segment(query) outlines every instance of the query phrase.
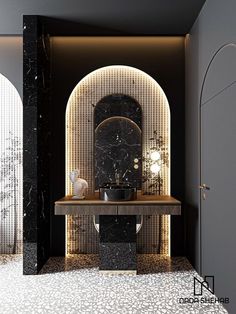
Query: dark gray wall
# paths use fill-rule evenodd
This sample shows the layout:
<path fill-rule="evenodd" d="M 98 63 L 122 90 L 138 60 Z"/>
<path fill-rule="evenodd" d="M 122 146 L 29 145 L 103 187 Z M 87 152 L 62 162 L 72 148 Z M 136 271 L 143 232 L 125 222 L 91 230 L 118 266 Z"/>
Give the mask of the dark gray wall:
<path fill-rule="evenodd" d="M 154 34 L 159 35 L 164 34 L 168 35 L 186 34 L 189 30 L 194 22 L 205 0 L 194 0 L 194 2 L 187 0 L 180 0 L 176 1 L 168 0 L 150 0 L 147 5 L 146 1 L 128 0 L 130 1 L 123 0 L 119 1 L 113 0 L 103 0 L 99 1 L 93 0 L 40 0 L 0 0 L 0 73 L 6 76 L 12 82 L 19 92 L 22 98 L 23 55 L 22 38 L 18 36 L 22 34 L 23 15 L 31 14 L 36 15 L 43 15 L 68 20 L 75 21 L 91 25 L 115 29 L 125 32 L 133 32 L 139 34 Z M 17 37 L 10 37 L 13 35 L 18 35 Z M 10 38 L 5 37 L 7 34 Z"/>
<path fill-rule="evenodd" d="M 205 72 L 210 61 L 215 52 L 224 44 L 232 42 L 236 42 L 236 21 L 235 17 L 236 7 L 236 0 L 230 0 L 226 1 L 218 0 L 208 0 L 204 6 L 197 20 L 191 30 L 186 42 L 186 131 L 186 185 L 187 219 L 186 223 L 187 229 L 186 241 L 188 257 L 197 270 L 200 271 L 200 229 L 199 218 L 200 214 L 199 207 L 199 134 L 199 102 L 200 92 Z M 226 282 L 223 277 L 222 282 L 217 281 L 216 288 L 220 287 L 222 291 L 235 291 L 234 283 Z M 220 232 L 224 232 L 228 226 L 222 225 L 221 220 L 218 225 L 208 226 L 212 228 L 217 228 Z M 220 81 L 220 77 L 216 76 L 207 87 L 208 88 Z M 236 212 L 234 211 L 235 205 L 228 202 L 226 205 L 232 209 L 234 213 L 234 221 L 236 221 Z M 231 260 L 235 259 L 235 248 L 231 246 Z M 230 270 L 225 268 L 223 263 L 220 268 L 222 273 Z M 207 234 L 202 236 L 202 243 L 208 242 L 206 240 Z M 221 249 L 216 245 L 215 251 Z M 222 63 L 217 66 L 225 67 Z M 203 93 L 209 93 L 206 89 Z"/>
<path fill-rule="evenodd" d="M 199 162 L 199 148 L 198 125 L 199 119 L 198 114 L 200 90 L 204 74 L 207 66 L 211 58 L 216 50 L 225 43 L 229 42 L 236 41 L 236 21 L 235 17 L 236 7 L 236 0 L 223 1 L 219 0 L 208 0 L 204 6 L 199 16 L 186 39 L 186 131 L 186 202 L 188 203 L 187 232 L 187 250 L 190 260 L 198 271 L 200 268 L 199 243 Z"/>
<path fill-rule="evenodd" d="M 41 15 L 64 19 L 101 27 L 111 28 L 127 32 L 142 34 L 163 34 L 170 35 L 185 34 L 188 32 L 196 18 L 205 0 L 196 0 L 192 1 L 186 0 L 180 0 L 176 1 L 170 0 L 152 0 L 146 1 L 142 0 L 99 0 L 49 0 L 0 0 L 0 34 L 22 34 L 22 15 Z"/>

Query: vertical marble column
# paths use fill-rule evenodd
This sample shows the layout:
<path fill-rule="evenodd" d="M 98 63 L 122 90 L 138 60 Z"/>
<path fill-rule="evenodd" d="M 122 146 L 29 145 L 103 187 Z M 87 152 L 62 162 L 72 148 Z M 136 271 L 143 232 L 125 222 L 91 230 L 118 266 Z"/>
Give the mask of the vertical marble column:
<path fill-rule="evenodd" d="M 50 134 L 50 113 L 50 54 L 49 36 L 45 33 L 43 19 L 42 17 L 32 15 L 23 17 L 23 182 L 24 180 L 23 193 L 24 198 L 23 205 L 23 240 L 24 244 L 23 253 L 23 274 L 37 274 L 49 256 L 50 242 L 50 203 L 49 180 L 49 166 L 50 152 L 49 148 Z"/>
<path fill-rule="evenodd" d="M 100 242 L 99 246 L 100 252 L 100 263 L 99 270 L 105 272 L 125 272 L 136 273 L 136 216 L 128 215 L 99 215 L 99 226 Z"/>

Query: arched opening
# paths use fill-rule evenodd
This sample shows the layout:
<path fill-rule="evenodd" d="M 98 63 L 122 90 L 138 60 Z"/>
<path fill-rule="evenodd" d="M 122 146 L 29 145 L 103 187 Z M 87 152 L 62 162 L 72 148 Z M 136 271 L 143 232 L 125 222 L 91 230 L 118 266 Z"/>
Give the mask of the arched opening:
<path fill-rule="evenodd" d="M 129 96 L 133 98 L 140 104 L 143 114 L 142 139 L 142 146 L 143 156 L 147 156 L 160 139 L 165 143 L 165 156 L 170 156 L 170 113 L 168 101 L 164 92 L 160 86 L 154 79 L 144 72 L 138 69 L 132 67 L 119 65 L 114 65 L 101 68 L 90 73 L 78 83 L 72 92 L 68 101 L 66 113 L 66 195 L 72 194 L 72 186 L 69 180 L 69 173 L 74 169 L 79 168 L 82 177 L 88 181 L 89 185 L 89 192 L 93 193 L 95 189 L 94 178 L 94 134 L 93 130 L 94 126 L 93 115 L 97 103 L 106 96 L 114 94 L 121 94 Z M 144 228 L 140 232 L 137 241 L 137 246 L 141 253 L 158 253 L 170 255 L 170 225 L 169 216 L 163 216 L 153 216 L 144 220 Z M 67 216 L 67 253 L 97 253 L 96 248 L 97 235 L 93 227 L 92 217 L 78 217 Z M 147 193 L 158 193 L 164 195 L 170 195 L 170 166 L 168 161 L 160 168 L 161 184 L 161 188 L 158 190 L 151 180 L 146 180 L 142 187 L 142 192 Z M 79 239 L 80 235 L 83 239 L 80 243 Z M 145 170 L 143 164 L 143 173 Z M 148 233 L 150 238 L 146 237 Z"/>
<path fill-rule="evenodd" d="M 22 112 L 23 108 L 21 99 L 16 89 L 10 81 L 0 73 L 0 200 L 1 204 L 0 221 L 0 253 L 8 254 L 17 253 L 22 253 L 22 223 L 23 219 L 22 210 L 22 145 L 23 121 Z"/>

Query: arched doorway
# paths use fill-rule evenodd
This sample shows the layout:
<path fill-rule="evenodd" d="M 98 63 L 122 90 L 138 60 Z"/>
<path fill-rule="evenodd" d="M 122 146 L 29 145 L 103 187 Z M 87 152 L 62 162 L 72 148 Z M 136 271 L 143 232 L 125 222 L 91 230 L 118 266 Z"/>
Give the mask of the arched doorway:
<path fill-rule="evenodd" d="M 23 108 L 21 99 L 16 89 L 10 81 L 4 76 L 0 74 L 0 203 L 1 207 L 0 218 L 0 254 L 2 253 L 9 254 L 22 252 L 22 182 L 22 141 L 23 123 L 22 112 Z"/>

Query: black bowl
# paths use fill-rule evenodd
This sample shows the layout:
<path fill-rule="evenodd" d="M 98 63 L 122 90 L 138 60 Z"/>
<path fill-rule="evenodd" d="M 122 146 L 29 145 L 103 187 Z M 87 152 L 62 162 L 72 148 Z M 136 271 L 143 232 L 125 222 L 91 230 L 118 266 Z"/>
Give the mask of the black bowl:
<path fill-rule="evenodd" d="M 137 188 L 133 187 L 128 183 L 122 183 L 118 184 L 114 183 L 110 182 L 112 183 L 106 183 L 101 187 L 99 189 L 99 197 L 101 200 L 110 201 L 124 201 L 135 200 L 137 197 Z"/>

